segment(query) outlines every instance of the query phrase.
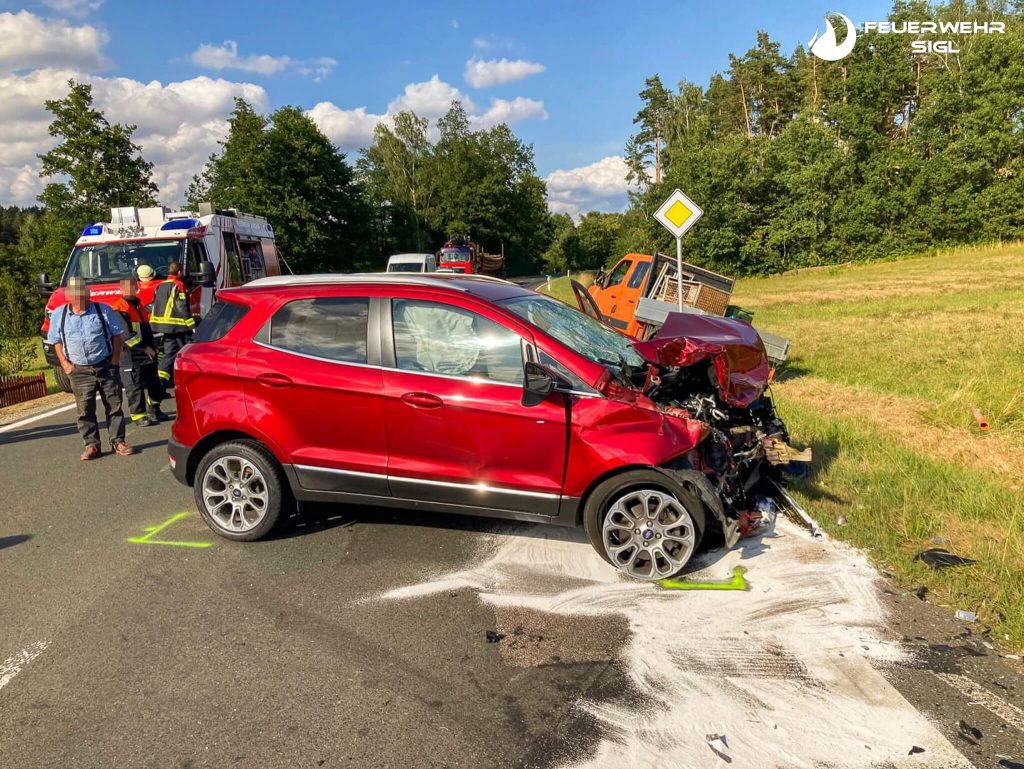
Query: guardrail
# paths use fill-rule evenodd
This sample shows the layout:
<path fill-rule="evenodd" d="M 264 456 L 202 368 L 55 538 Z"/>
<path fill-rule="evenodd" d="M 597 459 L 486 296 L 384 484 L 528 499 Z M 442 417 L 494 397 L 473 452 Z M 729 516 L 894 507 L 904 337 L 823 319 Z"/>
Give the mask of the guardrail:
<path fill-rule="evenodd" d="M 0 376 L 0 407 L 6 407 L 30 400 L 47 396 L 47 389 L 45 376 L 42 372 L 31 376 Z"/>

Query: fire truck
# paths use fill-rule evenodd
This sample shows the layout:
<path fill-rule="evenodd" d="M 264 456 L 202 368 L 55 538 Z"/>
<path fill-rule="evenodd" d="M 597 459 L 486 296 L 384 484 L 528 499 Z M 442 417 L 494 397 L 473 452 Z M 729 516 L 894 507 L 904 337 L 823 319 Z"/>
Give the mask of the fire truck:
<path fill-rule="evenodd" d="M 67 302 L 64 289 L 71 277 L 80 277 L 88 284 L 92 301 L 113 304 L 120 295 L 119 280 L 135 278 L 138 265 L 147 264 L 155 271 L 158 281 L 166 277 L 168 264 L 176 261 L 181 265 L 194 316 L 201 318 L 211 308 L 216 289 L 240 285 L 257 278 L 282 274 L 273 228 L 265 218 L 231 209 L 214 209 L 210 203 L 201 203 L 198 211 L 172 211 L 164 207 L 121 207 L 111 209 L 111 221 L 90 224 L 83 230 L 74 247 L 59 282 L 54 285 L 45 273 L 39 276 L 39 291 L 49 296 L 41 329 L 45 359 L 53 368 L 57 384 L 66 392 L 71 392 L 70 381 L 60 365 L 52 346 L 45 341 L 52 312 Z"/>

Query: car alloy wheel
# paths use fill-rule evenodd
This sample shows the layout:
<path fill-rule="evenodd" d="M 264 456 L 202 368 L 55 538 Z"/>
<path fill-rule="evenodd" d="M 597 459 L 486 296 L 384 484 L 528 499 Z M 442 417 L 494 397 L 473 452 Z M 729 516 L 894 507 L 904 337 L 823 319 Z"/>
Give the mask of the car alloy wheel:
<path fill-rule="evenodd" d="M 602 540 L 606 554 L 613 565 L 631 577 L 646 580 L 660 580 L 678 573 L 690 559 L 696 547 L 698 536 L 692 515 L 675 496 L 653 488 L 642 488 L 626 491 L 612 501 L 602 523 Z"/>
<path fill-rule="evenodd" d="M 266 480 L 258 467 L 246 459 L 238 456 L 228 455 L 217 459 L 207 468 L 202 480 L 202 499 L 211 520 L 226 531 L 234 533 L 248 532 L 258 526 L 267 514 L 269 493 Z"/>

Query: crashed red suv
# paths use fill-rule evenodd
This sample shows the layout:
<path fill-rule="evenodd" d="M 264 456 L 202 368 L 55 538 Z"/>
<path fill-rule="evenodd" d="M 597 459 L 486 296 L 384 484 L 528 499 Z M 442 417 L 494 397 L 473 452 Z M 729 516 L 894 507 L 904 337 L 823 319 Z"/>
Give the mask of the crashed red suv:
<path fill-rule="evenodd" d="M 175 363 L 177 416 L 168 450 L 175 477 L 192 487 L 204 521 L 217 533 L 232 540 L 255 540 L 267 534 L 297 500 L 378 504 L 402 508 L 584 526 L 598 553 L 629 576 L 656 580 L 680 572 L 711 528 L 735 542 L 743 514 L 753 509 L 771 441 L 785 441 L 785 430 L 764 393 L 768 368 L 761 343 L 749 324 L 674 314 L 660 337 L 640 344 L 557 300 L 500 280 L 478 276 L 377 274 L 272 277 L 218 293 L 219 303 Z"/>

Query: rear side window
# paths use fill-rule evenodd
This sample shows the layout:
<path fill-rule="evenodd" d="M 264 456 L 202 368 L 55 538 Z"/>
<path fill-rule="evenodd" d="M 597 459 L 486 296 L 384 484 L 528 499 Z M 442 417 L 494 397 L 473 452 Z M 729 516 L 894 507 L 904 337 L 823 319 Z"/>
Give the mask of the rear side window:
<path fill-rule="evenodd" d="M 249 310 L 248 306 L 234 303 L 221 301 L 214 304 L 210 311 L 200 324 L 193 335 L 192 342 L 204 342 L 217 341 L 226 335 Z"/>
<path fill-rule="evenodd" d="M 628 288 L 631 289 L 635 289 L 640 288 L 650 268 L 650 262 L 639 262 L 629 279 Z"/>
<path fill-rule="evenodd" d="M 365 297 L 327 297 L 323 298 L 295 300 L 285 305 L 274 314 L 270 327 L 270 344 L 275 347 L 297 353 L 335 361 L 366 364 L 367 360 L 367 326 L 369 299 Z"/>

